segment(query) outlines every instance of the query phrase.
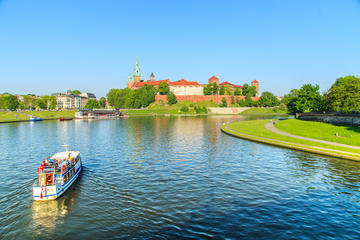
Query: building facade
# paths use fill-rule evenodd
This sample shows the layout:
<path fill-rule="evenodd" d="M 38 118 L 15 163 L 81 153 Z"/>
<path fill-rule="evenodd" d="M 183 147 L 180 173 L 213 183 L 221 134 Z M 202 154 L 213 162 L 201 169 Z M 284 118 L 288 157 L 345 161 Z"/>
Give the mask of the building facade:
<path fill-rule="evenodd" d="M 127 88 L 133 89 L 137 89 L 145 85 L 151 85 L 157 88 L 160 82 L 165 82 L 168 84 L 170 91 L 174 93 L 177 96 L 204 96 L 204 87 L 208 84 L 200 84 L 195 81 L 188 81 L 183 79 L 176 81 L 170 81 L 170 79 L 160 80 L 156 81 L 154 73 L 151 73 L 150 78 L 150 82 L 145 79 L 141 80 L 140 75 L 140 67 L 137 61 L 134 68 L 134 75 L 129 74 L 127 81 Z M 220 84 L 219 78 L 213 76 L 207 80 L 209 84 L 216 83 L 219 87 L 223 86 L 231 92 L 233 92 L 237 89 L 242 90 L 243 86 L 238 85 L 225 81 Z M 256 97 L 260 96 L 259 95 L 259 83 L 256 79 L 250 84 L 256 87 Z"/>
<path fill-rule="evenodd" d="M 97 100 L 95 94 L 91 93 L 81 93 L 80 95 L 74 94 L 73 95 L 70 89 L 65 93 L 53 93 L 52 95 L 56 97 L 57 107 L 59 109 L 84 109 L 86 104 L 89 99 L 93 99 Z"/>

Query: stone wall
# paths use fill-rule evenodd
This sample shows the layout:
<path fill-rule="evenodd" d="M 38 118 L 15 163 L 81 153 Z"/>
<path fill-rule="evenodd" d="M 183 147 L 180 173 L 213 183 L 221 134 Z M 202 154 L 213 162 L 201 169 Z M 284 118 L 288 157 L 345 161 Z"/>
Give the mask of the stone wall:
<path fill-rule="evenodd" d="M 317 113 L 305 113 L 301 114 L 298 114 L 298 119 L 304 120 L 315 121 L 330 123 L 335 124 L 339 124 L 356 125 L 360 125 L 360 116 L 348 115 L 338 115 L 334 113 L 325 114 Z"/>
<path fill-rule="evenodd" d="M 231 102 L 231 98 L 234 97 L 234 101 L 237 101 L 243 99 L 244 101 L 245 97 L 246 96 L 239 96 L 219 95 L 176 95 L 177 101 L 189 101 L 197 103 L 195 102 L 209 101 L 214 100 L 212 101 L 216 104 L 218 104 L 221 102 L 222 98 L 225 98 L 226 99 L 228 104 L 232 103 Z M 166 95 L 156 95 L 155 98 L 155 102 L 157 103 L 161 100 L 165 103 L 167 102 Z M 258 101 L 260 99 L 257 97 L 252 97 L 253 102 L 254 101 Z"/>

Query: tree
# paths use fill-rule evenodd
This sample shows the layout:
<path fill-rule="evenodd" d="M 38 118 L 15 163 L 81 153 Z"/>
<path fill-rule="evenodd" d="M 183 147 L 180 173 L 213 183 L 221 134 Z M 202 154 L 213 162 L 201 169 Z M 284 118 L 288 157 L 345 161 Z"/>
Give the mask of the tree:
<path fill-rule="evenodd" d="M 98 109 L 100 107 L 98 101 L 94 99 L 89 99 L 86 104 L 85 107 L 85 109 Z"/>
<path fill-rule="evenodd" d="M 259 102 L 260 100 L 260 105 L 264 107 L 271 107 L 278 106 L 279 104 L 279 100 L 270 92 L 267 91 L 263 92 L 261 96 Z"/>
<path fill-rule="evenodd" d="M 212 94 L 212 90 L 210 84 L 206 85 L 203 89 L 203 91 L 204 95 L 211 95 Z"/>
<path fill-rule="evenodd" d="M 329 106 L 332 110 L 341 112 L 345 113 L 358 112 L 360 111 L 360 78 L 353 76 L 347 76 L 338 78 L 329 90 L 328 94 L 324 94 L 323 103 Z"/>
<path fill-rule="evenodd" d="M 252 100 L 251 95 L 249 92 L 245 97 L 245 102 L 244 103 L 246 107 L 252 107 L 254 105 L 254 101 Z"/>
<path fill-rule="evenodd" d="M 173 92 L 169 92 L 167 96 L 167 103 L 170 105 L 176 104 L 177 102 L 176 96 Z"/>
<path fill-rule="evenodd" d="M 100 108 L 103 108 L 103 110 L 106 106 L 106 98 L 105 97 L 101 97 L 99 100 L 99 104 Z"/>
<path fill-rule="evenodd" d="M 0 96 L 0 109 L 4 109 L 15 110 L 17 109 L 19 105 L 19 101 L 17 100 L 16 96 L 6 93 L 1 95 Z"/>
<path fill-rule="evenodd" d="M 73 90 L 71 93 L 73 94 L 80 95 L 82 93 L 78 90 Z"/>
<path fill-rule="evenodd" d="M 134 91 L 127 88 L 123 89 L 112 89 L 108 92 L 107 96 L 109 104 L 113 107 L 118 108 L 125 108 L 126 106 L 125 104 L 127 96 L 131 91 Z"/>
<path fill-rule="evenodd" d="M 295 89 L 291 90 L 289 94 L 285 95 L 285 96 L 282 102 L 286 104 L 288 111 L 288 113 L 291 114 L 295 115 L 296 113 L 300 113 L 312 111 L 319 111 L 321 104 L 322 98 L 319 92 L 319 86 L 317 85 L 305 84 L 299 89 Z"/>
<path fill-rule="evenodd" d="M 243 96 L 251 95 L 249 96 L 253 97 L 256 96 L 257 90 L 256 92 L 256 87 L 254 86 L 249 86 L 248 84 L 244 84 L 242 91 Z"/>
<path fill-rule="evenodd" d="M 240 96 L 241 94 L 240 90 L 238 89 L 240 88 L 236 88 L 234 92 L 235 97 L 236 96 Z"/>
<path fill-rule="evenodd" d="M 56 108 L 57 104 L 56 97 L 54 96 L 49 96 L 49 109 L 52 110 Z"/>
<path fill-rule="evenodd" d="M 211 87 L 212 91 L 212 95 L 217 95 L 218 93 L 219 87 L 216 82 L 213 82 Z"/>
<path fill-rule="evenodd" d="M 25 109 L 34 109 L 36 106 L 37 101 L 36 97 L 35 97 L 31 95 L 24 95 L 23 98 L 23 104 L 25 107 Z"/>
<path fill-rule="evenodd" d="M 160 95 L 165 95 L 169 93 L 169 87 L 167 82 L 163 81 L 161 82 L 160 82 L 158 87 L 158 91 Z"/>
<path fill-rule="evenodd" d="M 223 84 L 220 88 L 219 93 L 221 95 L 225 95 L 225 87 Z"/>
<path fill-rule="evenodd" d="M 220 101 L 219 107 L 227 107 L 227 102 L 225 98 L 222 98 L 221 103 Z"/>

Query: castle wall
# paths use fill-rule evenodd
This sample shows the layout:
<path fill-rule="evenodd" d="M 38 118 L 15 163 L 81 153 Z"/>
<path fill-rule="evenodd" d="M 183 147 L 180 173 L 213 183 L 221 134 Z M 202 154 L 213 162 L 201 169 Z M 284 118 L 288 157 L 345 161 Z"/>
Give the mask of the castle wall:
<path fill-rule="evenodd" d="M 221 101 L 224 97 L 229 105 L 231 102 L 232 96 L 234 99 L 234 101 L 238 101 L 242 99 L 245 100 L 245 96 L 239 96 L 219 95 L 176 95 L 176 92 L 175 94 L 178 102 L 179 101 L 190 101 L 195 103 L 198 102 L 206 101 L 210 101 L 212 100 L 215 104 L 219 104 Z M 165 103 L 167 102 L 166 95 L 156 95 L 155 98 L 155 102 L 157 103 L 161 100 Z M 260 99 L 257 97 L 252 97 L 253 102 L 254 101 L 258 101 Z"/>
<path fill-rule="evenodd" d="M 171 92 L 172 92 L 176 95 L 203 95 L 203 86 L 199 85 L 195 86 L 169 86 Z"/>

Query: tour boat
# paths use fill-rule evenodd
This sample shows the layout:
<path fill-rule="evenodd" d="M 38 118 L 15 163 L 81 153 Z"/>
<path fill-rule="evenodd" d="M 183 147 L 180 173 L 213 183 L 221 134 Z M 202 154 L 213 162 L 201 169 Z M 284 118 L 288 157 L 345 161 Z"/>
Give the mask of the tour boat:
<path fill-rule="evenodd" d="M 78 177 L 82 169 L 82 163 L 80 153 L 79 151 L 68 151 L 66 147 L 66 151 L 57 153 L 50 158 L 48 158 L 42 162 L 41 166 L 37 168 L 38 173 L 38 177 L 33 185 L 33 200 L 52 200 L 57 198 L 61 196 L 75 181 Z"/>
<path fill-rule="evenodd" d="M 32 121 L 42 121 L 43 119 L 39 117 L 37 117 L 31 116 L 29 120 Z"/>

